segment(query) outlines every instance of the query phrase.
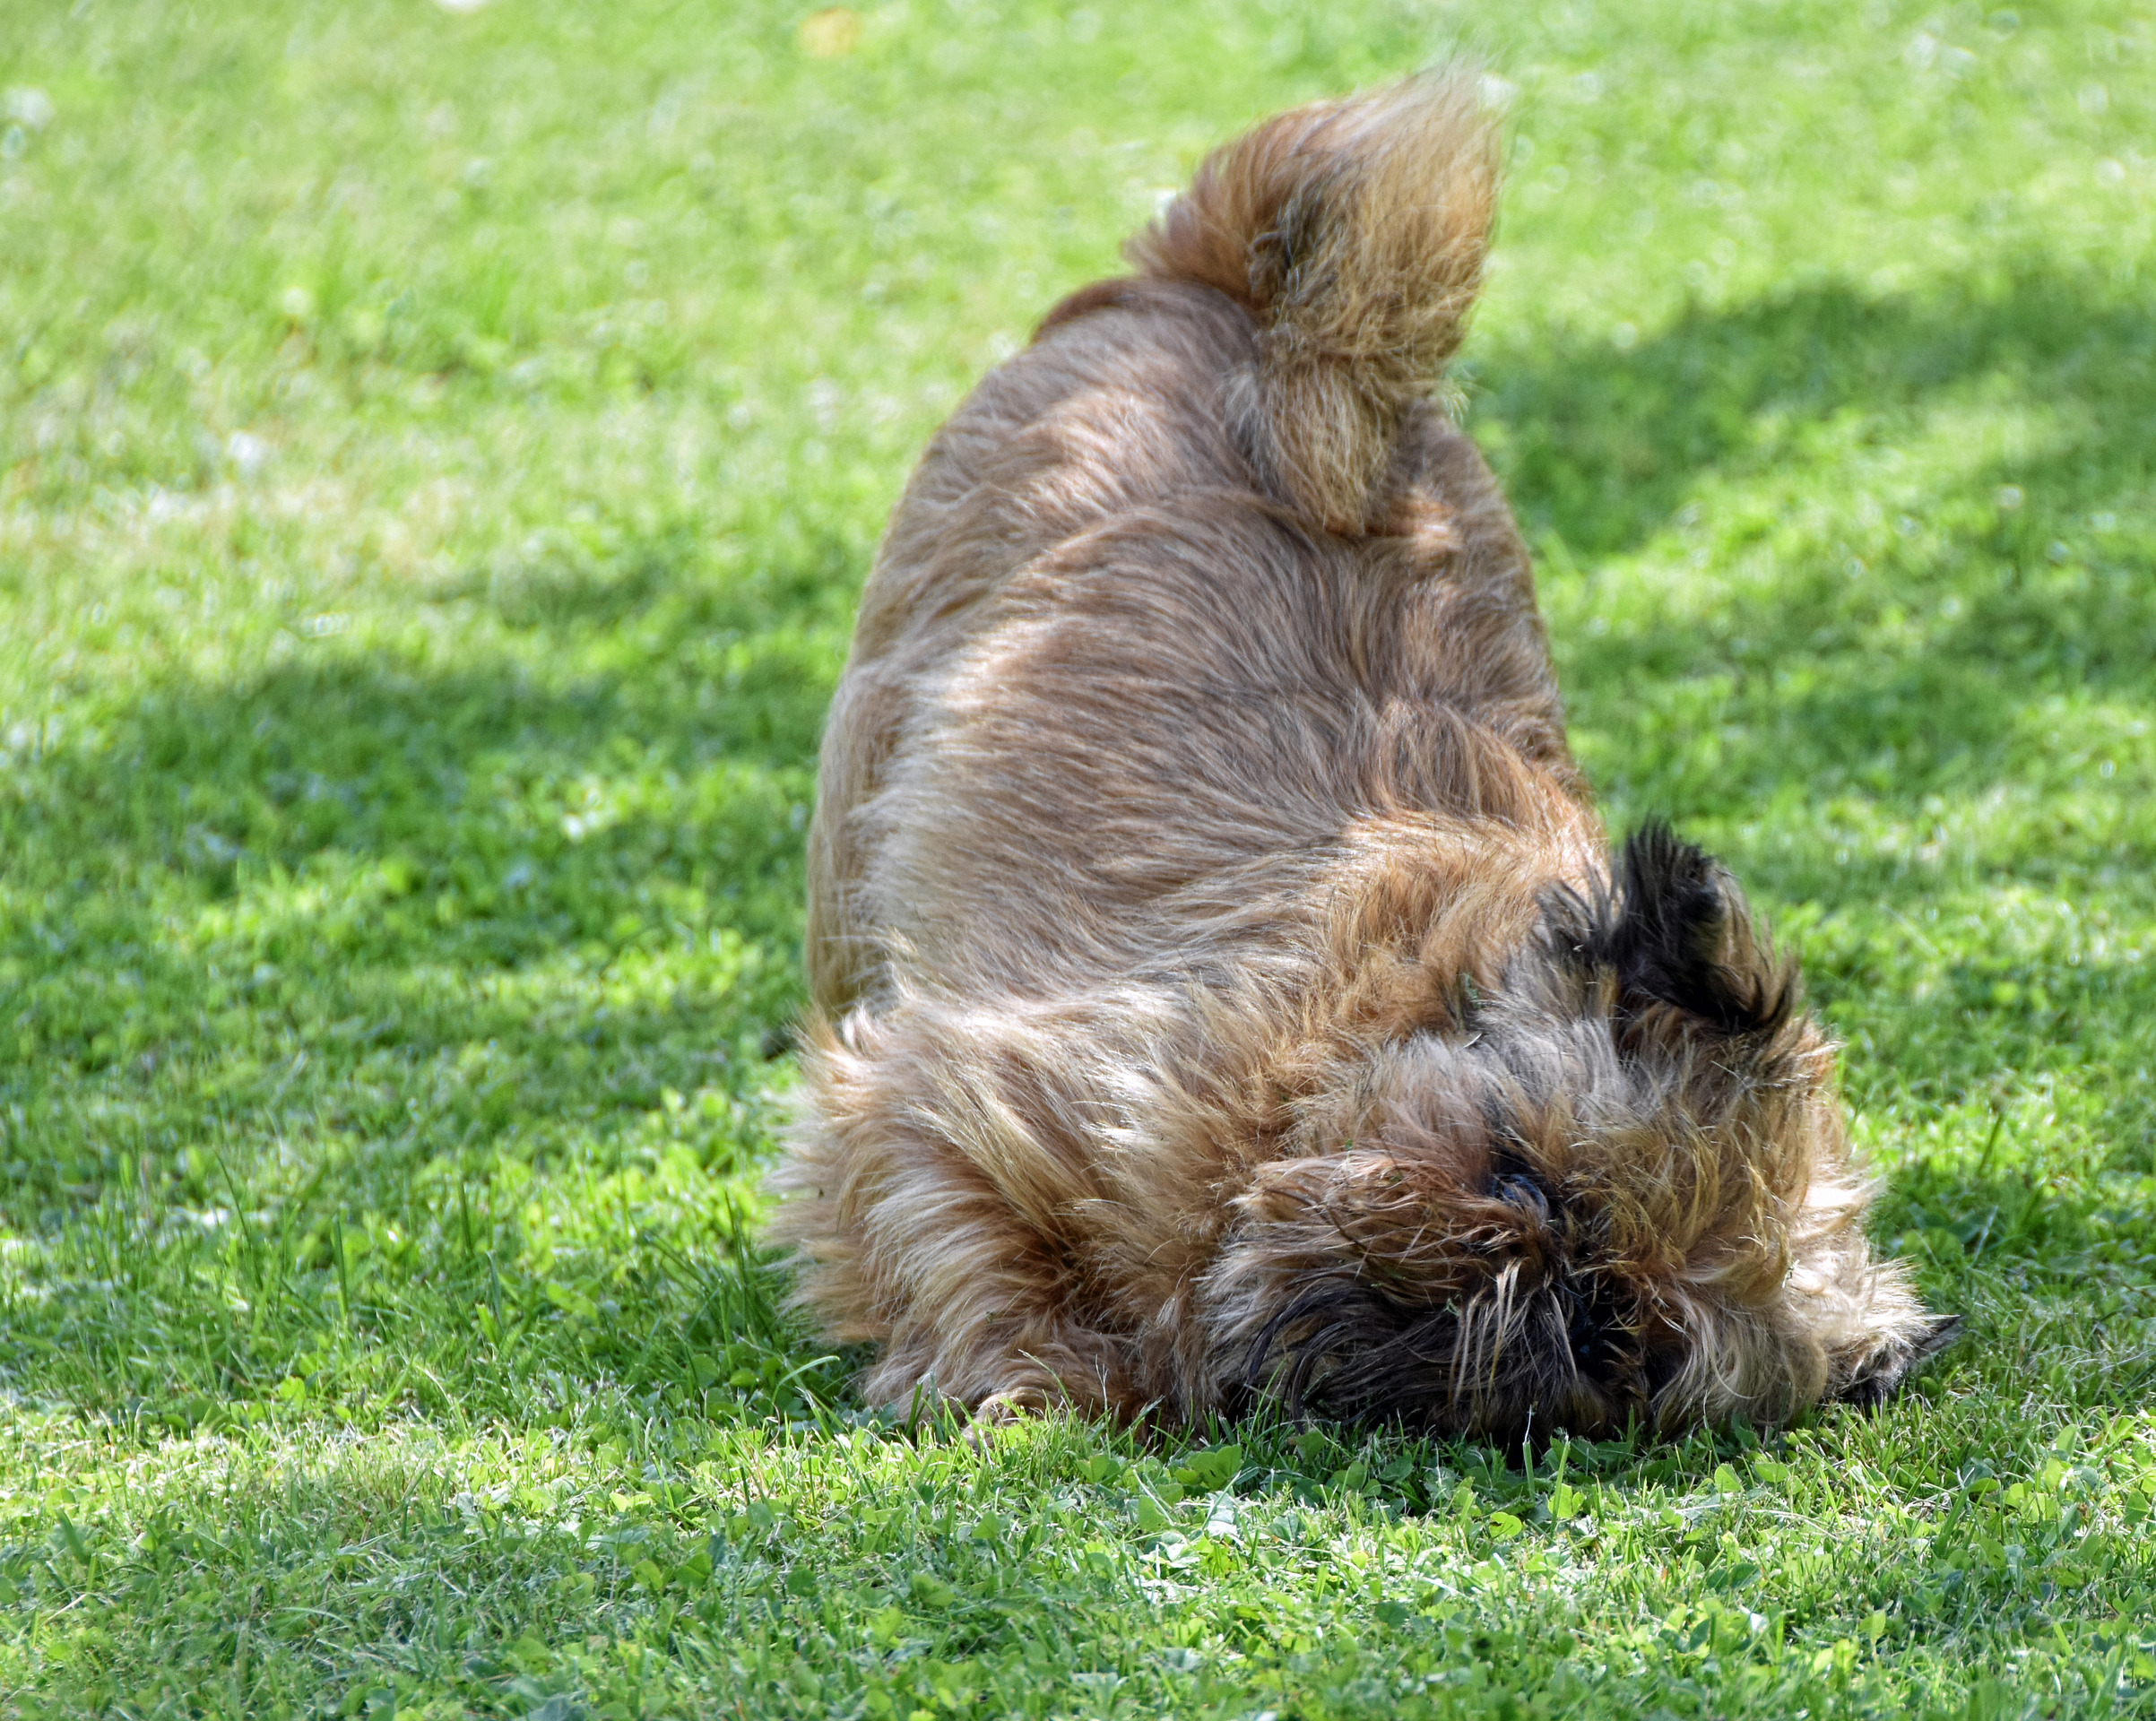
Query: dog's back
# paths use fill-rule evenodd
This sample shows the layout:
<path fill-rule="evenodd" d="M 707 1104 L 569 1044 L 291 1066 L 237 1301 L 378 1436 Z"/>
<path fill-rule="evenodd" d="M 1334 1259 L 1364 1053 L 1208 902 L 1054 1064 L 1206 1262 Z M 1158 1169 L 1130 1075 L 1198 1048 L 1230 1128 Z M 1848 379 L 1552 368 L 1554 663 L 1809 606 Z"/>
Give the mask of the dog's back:
<path fill-rule="evenodd" d="M 1482 272 L 1494 186 L 1492 131 L 1467 80 L 1439 77 L 1284 116 L 1208 160 L 1190 191 L 1127 248 L 1142 272 L 1085 288 L 1048 315 L 1033 346 L 989 376 L 934 439 L 892 523 L 870 584 L 827 741 L 813 845 L 810 964 L 817 1000 L 829 1009 L 889 987 L 894 948 L 915 973 L 1043 991 L 1180 951 L 1228 889 L 1242 902 L 1266 886 L 1268 860 L 1298 877 L 1356 820 L 1420 809 L 1546 820 L 1548 783 L 1520 780 L 1509 763 L 1521 757 L 1572 780 L 1526 559 L 1494 479 L 1425 393 L 1458 342 Z"/>

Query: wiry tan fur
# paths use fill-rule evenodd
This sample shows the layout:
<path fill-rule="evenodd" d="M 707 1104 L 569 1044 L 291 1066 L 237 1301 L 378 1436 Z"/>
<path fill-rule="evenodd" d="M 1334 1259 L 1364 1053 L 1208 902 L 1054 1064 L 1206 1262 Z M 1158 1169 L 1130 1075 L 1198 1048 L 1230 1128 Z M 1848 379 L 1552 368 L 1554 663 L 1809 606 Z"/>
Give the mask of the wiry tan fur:
<path fill-rule="evenodd" d="M 1283 116 L 1218 152 L 1130 255 L 1140 273 L 1084 289 L 1050 314 L 1033 346 L 991 375 L 933 440 L 887 533 L 829 723 L 812 839 L 806 1111 L 781 1173 L 780 1234 L 799 1246 L 804 1296 L 836 1339 L 877 1343 L 867 1396 L 902 1404 L 923 1387 L 965 1404 L 1201 1416 L 1273 1390 L 1299 1409 L 1499 1436 L 1786 1414 L 1823 1397 L 1879 1398 L 1943 1336 L 1893 1266 L 1871 1259 L 1825 1042 L 1719 867 L 1658 829 L 1612 854 L 1570 754 L 1526 555 L 1493 477 L 1424 394 L 1459 342 L 1485 255 L 1495 183 L 1493 131 L 1467 78 L 1442 75 Z"/>

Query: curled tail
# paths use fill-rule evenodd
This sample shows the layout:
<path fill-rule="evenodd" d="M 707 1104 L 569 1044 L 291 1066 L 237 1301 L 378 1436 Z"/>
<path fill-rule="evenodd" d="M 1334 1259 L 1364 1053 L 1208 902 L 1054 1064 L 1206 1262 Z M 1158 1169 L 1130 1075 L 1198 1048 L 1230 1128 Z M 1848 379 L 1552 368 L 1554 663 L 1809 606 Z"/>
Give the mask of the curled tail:
<path fill-rule="evenodd" d="M 1422 75 L 1364 97 L 1312 105 L 1278 117 L 1208 156 L 1188 189 L 1124 249 L 1147 275 L 1211 285 L 1243 303 L 1262 329 L 1253 393 L 1239 403 L 1242 430 L 1297 507 L 1327 530 L 1353 533 L 1369 525 L 1404 418 L 1458 348 L 1485 267 L 1498 181 L 1497 125 L 1471 74 L 1454 70 Z"/>

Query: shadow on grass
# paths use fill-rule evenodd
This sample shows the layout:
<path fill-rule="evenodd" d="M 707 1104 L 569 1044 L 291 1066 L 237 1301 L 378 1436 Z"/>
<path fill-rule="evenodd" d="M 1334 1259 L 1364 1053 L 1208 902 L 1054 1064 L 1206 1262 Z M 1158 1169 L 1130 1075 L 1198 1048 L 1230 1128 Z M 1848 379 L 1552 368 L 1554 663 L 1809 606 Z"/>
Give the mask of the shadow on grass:
<path fill-rule="evenodd" d="M 448 667 L 393 644 L 298 643 L 267 668 L 228 685 L 168 674 L 110 700 L 78 696 L 60 741 L 0 776 L 0 827 L 11 890 L 0 905 L 0 1224 L 45 1232 L 114 1181 L 179 1173 L 192 1199 L 221 1203 L 202 1150 L 212 1133 L 275 1153 L 284 1134 L 406 1141 L 378 1178 L 393 1184 L 411 1155 L 537 1120 L 588 1123 L 657 1106 L 662 1092 L 749 1079 L 723 1067 L 795 1008 L 801 843 L 818 726 L 836 663 L 827 584 L 847 575 L 819 565 L 725 583 L 712 579 L 683 542 L 662 540 L 584 571 L 546 566 L 506 581 L 492 636 Z"/>
<path fill-rule="evenodd" d="M 1568 690 L 1582 727 L 1612 731 L 1615 788 L 1685 813 L 1718 812 L 1798 784 L 1808 797 L 1858 783 L 1902 805 L 1997 779 L 2051 735 L 2030 717 L 2047 696 L 2117 697 L 2144 706 L 2156 679 L 2156 546 L 2144 535 L 2091 532 L 2091 518 L 2133 521 L 2156 485 L 2156 325 L 2112 283 L 2025 269 L 1986 281 L 1947 281 L 1923 296 L 1877 300 L 1831 281 L 1721 314 L 1695 309 L 1632 353 L 1590 341 L 1501 353 L 1476 415 L 1523 522 L 1584 560 L 1625 554 L 1670 529 L 1678 507 L 1714 486 L 1766 479 L 1818 460 L 1809 438 L 1841 419 L 1873 450 L 1913 438 L 1949 397 L 1963 410 L 1971 439 L 2004 409 L 2050 415 L 2021 458 L 1976 454 L 1954 471 L 1909 471 L 1920 510 L 1853 542 L 1854 521 L 1810 527 L 1769 590 L 1734 574 L 1727 596 L 1696 613 L 1663 606 L 1627 625 L 1561 636 Z M 1730 725 L 1711 740 L 1655 722 L 1658 690 L 1719 676 Z M 1732 560 L 1788 525 L 1793 502 L 1716 541 L 1710 554 Z"/>
<path fill-rule="evenodd" d="M 2156 327 L 2129 287 L 2022 257 L 1979 274 L 1947 277 L 1914 294 L 1880 297 L 1831 279 L 1722 311 L 1695 307 L 1631 351 L 1595 340 L 1493 350 L 1476 415 L 1503 426 L 1499 461 L 1517 510 L 1529 532 L 1554 531 L 1580 558 L 1623 553 L 1657 534 L 1708 474 L 1732 480 L 1759 478 L 1807 455 L 1806 436 L 1846 414 L 1891 422 L 1953 391 L 1970 394 L 1974 407 L 2065 408 L 2094 426 L 2089 441 L 2008 475 L 2030 495 L 2062 509 L 2096 506 L 2121 488 L 2149 481 Z"/>
<path fill-rule="evenodd" d="M 677 541 L 580 572 L 549 566 L 449 597 L 489 609 L 449 666 L 393 644 L 298 643 L 264 670 L 227 685 L 167 675 L 115 698 L 78 697 L 61 740 L 0 778 L 0 830 L 12 887 L 0 912 L 0 1225 L 38 1241 L 0 1289 L 0 1388 L 143 1431 L 243 1423 L 316 1405 L 371 1421 L 406 1409 L 545 1417 L 575 1379 L 700 1384 L 690 1351 L 754 1376 L 747 1397 L 784 1390 L 775 1295 L 745 1253 L 732 1175 L 762 1143 L 763 1033 L 796 1008 L 802 839 L 818 728 L 838 657 L 826 566 L 715 583 Z"/>

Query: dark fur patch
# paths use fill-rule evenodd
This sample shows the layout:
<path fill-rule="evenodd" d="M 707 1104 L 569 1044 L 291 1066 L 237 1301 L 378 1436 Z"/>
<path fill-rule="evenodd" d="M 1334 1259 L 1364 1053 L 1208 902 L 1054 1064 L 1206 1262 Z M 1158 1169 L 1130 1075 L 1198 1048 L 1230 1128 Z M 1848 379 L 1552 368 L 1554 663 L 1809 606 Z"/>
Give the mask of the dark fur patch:
<path fill-rule="evenodd" d="M 1724 869 L 1702 850 L 1677 837 L 1666 823 L 1653 820 L 1633 834 L 1613 860 L 1613 888 L 1586 900 L 1567 895 L 1547 907 L 1554 940 L 1571 959 L 1614 973 L 1628 1008 L 1635 1011 L 1655 1003 L 1670 1005 L 1728 1034 L 1771 1033 L 1788 1020 L 1796 1004 L 1791 971 L 1754 941 L 1742 901 Z"/>
<path fill-rule="evenodd" d="M 1283 1307 L 1251 1346 L 1243 1380 L 1247 1393 L 1273 1392 L 1293 1417 L 1313 1415 L 1349 1423 L 1394 1423 L 1445 1435 L 1467 1431 L 1515 1437 L 1537 1427 L 1598 1437 L 1649 1418 L 1652 1393 L 1669 1368 L 1646 1352 L 1633 1324 L 1606 1292 L 1569 1276 L 1532 1293 L 1539 1315 L 1475 1379 L 1461 1378 L 1461 1314 L 1457 1306 L 1411 1305 L 1367 1281 L 1329 1280 L 1315 1285 Z"/>
<path fill-rule="evenodd" d="M 1965 1323 L 1960 1316 L 1935 1317 L 1926 1334 L 1909 1347 L 1883 1352 L 1839 1394 L 1839 1401 L 1866 1411 L 1877 1409 L 1895 1399 L 1919 1367 L 1945 1349 L 1961 1335 Z"/>

